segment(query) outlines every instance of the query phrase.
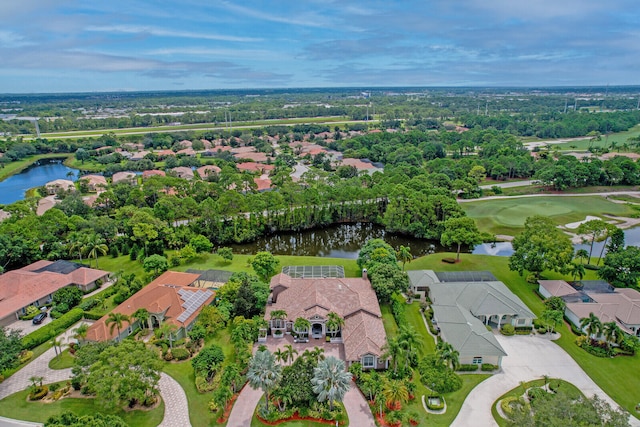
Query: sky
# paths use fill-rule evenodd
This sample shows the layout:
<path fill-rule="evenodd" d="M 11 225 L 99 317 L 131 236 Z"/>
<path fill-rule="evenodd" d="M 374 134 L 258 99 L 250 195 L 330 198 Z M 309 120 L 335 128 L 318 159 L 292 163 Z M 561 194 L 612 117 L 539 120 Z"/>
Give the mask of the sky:
<path fill-rule="evenodd" d="M 202 0 L 5 0 L 0 2 L 0 93 L 30 93 L 147 90 L 324 87 L 454 86 L 527 86 L 640 85 L 640 7 L 637 0 L 366 0 L 254 0 L 232 1 Z"/>

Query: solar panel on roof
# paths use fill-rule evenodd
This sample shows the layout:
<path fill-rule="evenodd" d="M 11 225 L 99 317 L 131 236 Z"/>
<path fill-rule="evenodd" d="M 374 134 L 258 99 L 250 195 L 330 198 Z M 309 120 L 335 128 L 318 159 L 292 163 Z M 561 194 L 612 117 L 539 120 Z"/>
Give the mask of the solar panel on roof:
<path fill-rule="evenodd" d="M 181 305 L 184 309 L 184 310 L 177 319 L 178 321 L 183 322 L 187 320 L 195 311 L 205 303 L 207 299 L 213 295 L 212 291 L 208 290 L 188 291 L 183 289 L 178 292 L 181 298 L 185 302 Z"/>

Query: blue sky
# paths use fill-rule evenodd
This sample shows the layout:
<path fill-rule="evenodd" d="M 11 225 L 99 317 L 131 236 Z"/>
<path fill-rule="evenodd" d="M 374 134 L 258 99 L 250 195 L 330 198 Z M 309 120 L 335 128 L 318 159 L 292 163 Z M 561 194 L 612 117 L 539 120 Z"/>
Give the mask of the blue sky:
<path fill-rule="evenodd" d="M 383 86 L 543 86 L 640 84 L 640 7 L 637 0 L 428 0 L 417 1 L 285 0 L 264 1 L 132 0 L 5 0 L 0 3 L 0 92 L 61 92 L 131 90 L 159 90 L 294 87 Z"/>

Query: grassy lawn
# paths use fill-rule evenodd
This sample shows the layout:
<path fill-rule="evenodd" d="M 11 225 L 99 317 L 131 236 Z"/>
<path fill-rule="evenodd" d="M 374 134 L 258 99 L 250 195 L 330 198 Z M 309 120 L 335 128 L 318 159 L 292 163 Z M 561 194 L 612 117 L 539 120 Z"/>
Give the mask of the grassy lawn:
<path fill-rule="evenodd" d="M 71 355 L 68 349 L 66 349 L 60 354 L 52 359 L 49 363 L 49 368 L 56 370 L 69 368 L 73 367 L 74 362 L 75 358 Z"/>
<path fill-rule="evenodd" d="M 5 378 L 6 379 L 25 366 L 33 360 L 43 354 L 47 350 L 53 346 L 49 341 L 48 341 L 38 346 L 32 350 L 33 354 L 32 358 L 26 363 L 11 369 L 8 369 L 3 372 L 2 373 Z"/>
<path fill-rule="evenodd" d="M 65 411 L 71 411 L 81 416 L 94 414 L 98 412 L 109 413 L 122 417 L 125 422 L 130 426 L 143 427 L 155 427 L 162 421 L 164 414 L 164 403 L 161 402 L 159 406 L 149 411 L 131 411 L 117 410 L 108 412 L 99 406 L 93 398 L 65 398 L 53 403 L 31 402 L 27 401 L 28 389 L 9 396 L 0 401 L 0 416 L 35 422 L 44 423 L 50 416 L 59 414 Z"/>
<path fill-rule="evenodd" d="M 219 426 L 214 418 L 214 414 L 208 410 L 208 404 L 212 397 L 213 392 L 205 393 L 199 393 L 195 385 L 195 374 L 190 360 L 178 363 L 166 363 L 163 370 L 178 382 L 186 393 L 189 407 L 189 414 L 191 423 L 193 427 Z M 215 336 L 207 338 L 205 345 L 216 344 L 222 348 L 225 355 L 225 361 L 234 362 L 234 349 L 230 341 L 229 331 L 225 330 L 217 332 Z"/>
<path fill-rule="evenodd" d="M 575 336 L 567 325 L 563 324 L 558 330 L 561 336 L 555 343 L 563 348 L 602 389 L 617 403 L 632 414 L 636 414 L 635 406 L 640 400 L 640 352 L 632 357 L 600 358 L 592 355 L 578 347 L 575 343 Z M 452 256 L 454 254 L 434 254 L 416 260 L 409 264 L 408 269 L 431 269 L 437 271 L 445 271 L 486 270 L 490 271 L 524 302 L 536 315 L 540 316 L 544 308 L 543 302 L 534 291 L 538 286 L 529 284 L 515 272 L 508 270 L 508 257 L 498 257 L 482 255 L 474 255 L 462 254 L 460 264 L 449 264 L 441 262 L 442 258 Z M 544 275 L 544 279 L 557 279 L 572 280 L 569 276 L 548 272 Z M 593 280 L 597 278 L 594 271 L 587 270 L 586 280 Z"/>
<path fill-rule="evenodd" d="M 69 154 L 51 153 L 47 154 L 44 154 L 32 156 L 21 160 L 9 163 L 0 168 L 0 182 L 7 178 L 13 175 L 17 174 L 26 169 L 34 163 L 39 160 L 44 159 L 61 158 L 65 158 L 69 156 Z"/>
<path fill-rule="evenodd" d="M 564 197 L 543 197 L 498 199 L 494 200 L 482 200 L 460 204 L 468 215 L 475 219 L 480 229 L 496 234 L 502 234 L 515 235 L 522 231 L 526 218 L 536 214 L 550 217 L 559 225 L 584 220 L 587 215 L 601 216 L 607 214 L 618 216 L 630 216 L 639 212 L 627 205 L 614 203 L 600 196 Z"/>
<path fill-rule="evenodd" d="M 501 427 L 507 427 L 508 423 L 497 413 L 496 406 L 497 402 L 509 396 L 519 397 L 523 395 L 525 390 L 532 387 L 540 387 L 544 386 L 544 379 L 538 379 L 536 380 L 530 381 L 509 391 L 498 398 L 493 404 L 491 409 L 495 422 Z M 555 381 L 560 381 L 560 385 L 559 387 L 570 395 L 577 398 L 584 396 L 580 390 L 572 384 L 563 380 L 553 379 L 549 379 Z"/>
<path fill-rule="evenodd" d="M 640 124 L 627 131 L 609 134 L 607 139 L 607 135 L 602 135 L 602 140 L 591 143 L 592 146 L 597 147 L 610 147 L 611 143 L 614 142 L 618 144 L 617 147 L 621 147 L 625 143 L 627 143 L 627 139 L 633 137 L 640 135 Z M 575 149 L 570 147 L 573 145 L 577 147 L 576 150 L 587 150 L 591 144 L 588 138 L 584 140 L 574 141 L 558 144 L 554 144 L 552 148 L 556 147 L 560 150 L 573 150 Z M 617 153 L 617 148 L 613 151 Z"/>
<path fill-rule="evenodd" d="M 412 304 L 408 305 L 405 314 L 408 322 L 419 334 L 422 345 L 419 349 L 420 356 L 424 356 L 428 354 L 435 354 L 435 343 L 434 339 L 430 334 L 425 326 L 420 310 L 420 306 L 418 302 L 413 302 Z"/>
<path fill-rule="evenodd" d="M 393 316 L 390 306 L 388 304 L 384 304 L 380 306 L 381 310 L 383 323 L 385 331 L 387 335 L 388 339 L 394 338 L 398 333 L 398 327 Z"/>

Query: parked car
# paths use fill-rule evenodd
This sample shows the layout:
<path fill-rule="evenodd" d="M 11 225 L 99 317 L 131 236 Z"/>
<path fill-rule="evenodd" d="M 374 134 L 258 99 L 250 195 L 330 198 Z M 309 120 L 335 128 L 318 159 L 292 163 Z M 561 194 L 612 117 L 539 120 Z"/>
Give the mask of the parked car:
<path fill-rule="evenodd" d="M 33 318 L 32 322 L 34 325 L 37 324 L 41 324 L 47 316 L 48 315 L 47 312 L 41 312 Z"/>

